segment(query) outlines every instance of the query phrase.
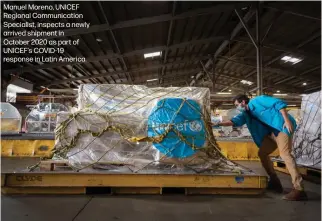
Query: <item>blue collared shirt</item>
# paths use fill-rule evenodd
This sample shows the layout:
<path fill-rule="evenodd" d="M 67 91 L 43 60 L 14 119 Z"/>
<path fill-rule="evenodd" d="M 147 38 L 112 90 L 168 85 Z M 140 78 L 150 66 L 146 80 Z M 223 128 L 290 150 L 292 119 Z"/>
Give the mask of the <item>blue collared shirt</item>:
<path fill-rule="evenodd" d="M 245 111 L 231 119 L 231 120 L 236 127 L 242 126 L 246 124 L 256 145 L 260 147 L 265 136 L 269 134 L 274 133 L 276 137 L 279 132 L 283 132 L 289 136 L 291 136 L 287 129 L 288 128 L 283 128 L 284 123 L 284 119 L 280 111 L 282 109 L 287 107 L 286 103 L 280 99 L 279 99 L 265 95 L 261 95 L 250 100 L 248 104 L 249 110 L 251 115 Z M 296 121 L 292 116 L 288 114 L 289 118 L 293 125 L 294 131 L 296 128 Z"/>

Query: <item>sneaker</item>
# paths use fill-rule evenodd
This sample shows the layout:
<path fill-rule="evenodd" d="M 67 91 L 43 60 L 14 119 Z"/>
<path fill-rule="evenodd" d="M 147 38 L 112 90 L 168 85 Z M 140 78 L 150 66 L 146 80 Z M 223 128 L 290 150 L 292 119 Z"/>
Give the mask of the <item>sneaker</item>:
<path fill-rule="evenodd" d="M 306 200 L 308 199 L 306 194 L 304 190 L 300 191 L 302 190 L 291 189 L 293 190 L 287 194 L 282 198 L 283 200 L 294 201 L 299 201 Z"/>
<path fill-rule="evenodd" d="M 277 193 L 283 193 L 283 188 L 281 183 L 278 177 L 275 175 L 276 176 L 271 176 L 269 181 L 268 183 L 267 190 L 269 190 L 273 191 Z"/>

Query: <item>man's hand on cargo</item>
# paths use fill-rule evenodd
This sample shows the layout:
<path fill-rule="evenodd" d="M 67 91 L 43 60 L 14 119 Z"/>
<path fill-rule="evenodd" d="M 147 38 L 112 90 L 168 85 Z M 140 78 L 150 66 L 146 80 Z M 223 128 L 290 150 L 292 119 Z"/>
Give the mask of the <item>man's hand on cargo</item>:
<path fill-rule="evenodd" d="M 287 117 L 287 119 L 284 124 L 283 127 L 283 128 L 287 128 L 288 132 L 291 133 L 292 133 L 294 128 L 293 127 L 292 123 Z"/>
<path fill-rule="evenodd" d="M 233 126 L 233 125 L 232 121 L 222 121 L 224 122 L 220 122 L 215 124 L 213 122 L 213 126 L 219 127 L 220 126 Z"/>
<path fill-rule="evenodd" d="M 292 133 L 294 129 L 293 126 L 293 125 L 288 116 L 287 112 L 285 108 L 284 108 L 280 110 L 280 112 L 282 115 L 284 119 L 284 123 L 283 128 L 287 128 L 288 132 L 291 133 Z"/>

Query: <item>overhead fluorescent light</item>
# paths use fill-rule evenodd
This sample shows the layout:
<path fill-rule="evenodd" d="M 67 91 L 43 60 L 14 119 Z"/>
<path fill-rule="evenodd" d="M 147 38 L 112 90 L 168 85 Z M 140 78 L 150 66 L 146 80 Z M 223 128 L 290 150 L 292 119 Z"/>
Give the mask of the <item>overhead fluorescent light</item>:
<path fill-rule="evenodd" d="M 277 93 L 280 93 L 279 89 L 278 91 L 277 89 Z"/>
<path fill-rule="evenodd" d="M 305 82 L 302 84 L 305 86 L 308 84 Z"/>
<path fill-rule="evenodd" d="M 276 96 L 287 96 L 287 94 L 275 93 L 275 94 L 272 95 Z"/>
<path fill-rule="evenodd" d="M 147 80 L 147 82 L 156 81 L 159 79 L 157 78 L 155 79 L 151 79 Z"/>
<path fill-rule="evenodd" d="M 291 105 L 286 105 L 289 107 L 296 107 L 298 105 L 293 104 Z"/>
<path fill-rule="evenodd" d="M 41 86 L 39 87 L 44 88 L 45 88 L 47 87 Z"/>
<path fill-rule="evenodd" d="M 232 90 L 229 90 L 230 93 Z"/>
<path fill-rule="evenodd" d="M 144 58 L 154 57 L 161 56 L 162 52 L 160 51 L 156 52 L 148 53 L 144 54 Z"/>
<path fill-rule="evenodd" d="M 239 81 L 243 84 L 252 85 L 253 83 L 253 82 L 245 80 L 243 80 Z"/>
<path fill-rule="evenodd" d="M 75 88 L 72 90 L 78 91 L 77 87 L 75 90 Z"/>
<path fill-rule="evenodd" d="M 285 57 L 281 58 L 281 60 L 287 61 L 292 58 L 288 56 L 283 56 Z"/>
<path fill-rule="evenodd" d="M 302 59 L 297 58 L 289 56 L 285 56 L 280 59 L 286 62 L 289 62 L 294 64 L 298 63 L 302 61 Z"/>
<path fill-rule="evenodd" d="M 216 94 L 223 95 L 229 95 L 233 93 L 228 92 L 219 92 Z"/>
<path fill-rule="evenodd" d="M 102 42 L 103 40 L 99 38 L 97 38 L 96 41 L 98 42 Z"/>

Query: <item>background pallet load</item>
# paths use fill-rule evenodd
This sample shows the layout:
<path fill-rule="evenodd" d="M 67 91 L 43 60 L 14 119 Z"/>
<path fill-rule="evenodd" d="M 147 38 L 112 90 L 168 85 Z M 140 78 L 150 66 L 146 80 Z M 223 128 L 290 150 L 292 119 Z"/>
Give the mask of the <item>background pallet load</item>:
<path fill-rule="evenodd" d="M 0 110 L 1 130 L 1 134 L 18 134 L 21 130 L 22 117 L 21 116 L 19 112 L 14 106 L 9 103 L 5 103 L 1 102 L 0 105 Z"/>
<path fill-rule="evenodd" d="M 321 102 L 321 91 L 303 96 L 301 106 L 301 118 L 299 122 L 293 138 L 293 154 L 296 159 L 296 163 L 305 171 L 309 170 L 320 171 L 321 169 L 321 108 L 320 110 Z M 282 166 L 277 165 L 283 163 L 283 160 L 279 157 L 276 158 L 277 163 L 275 164 L 277 168 Z"/>

